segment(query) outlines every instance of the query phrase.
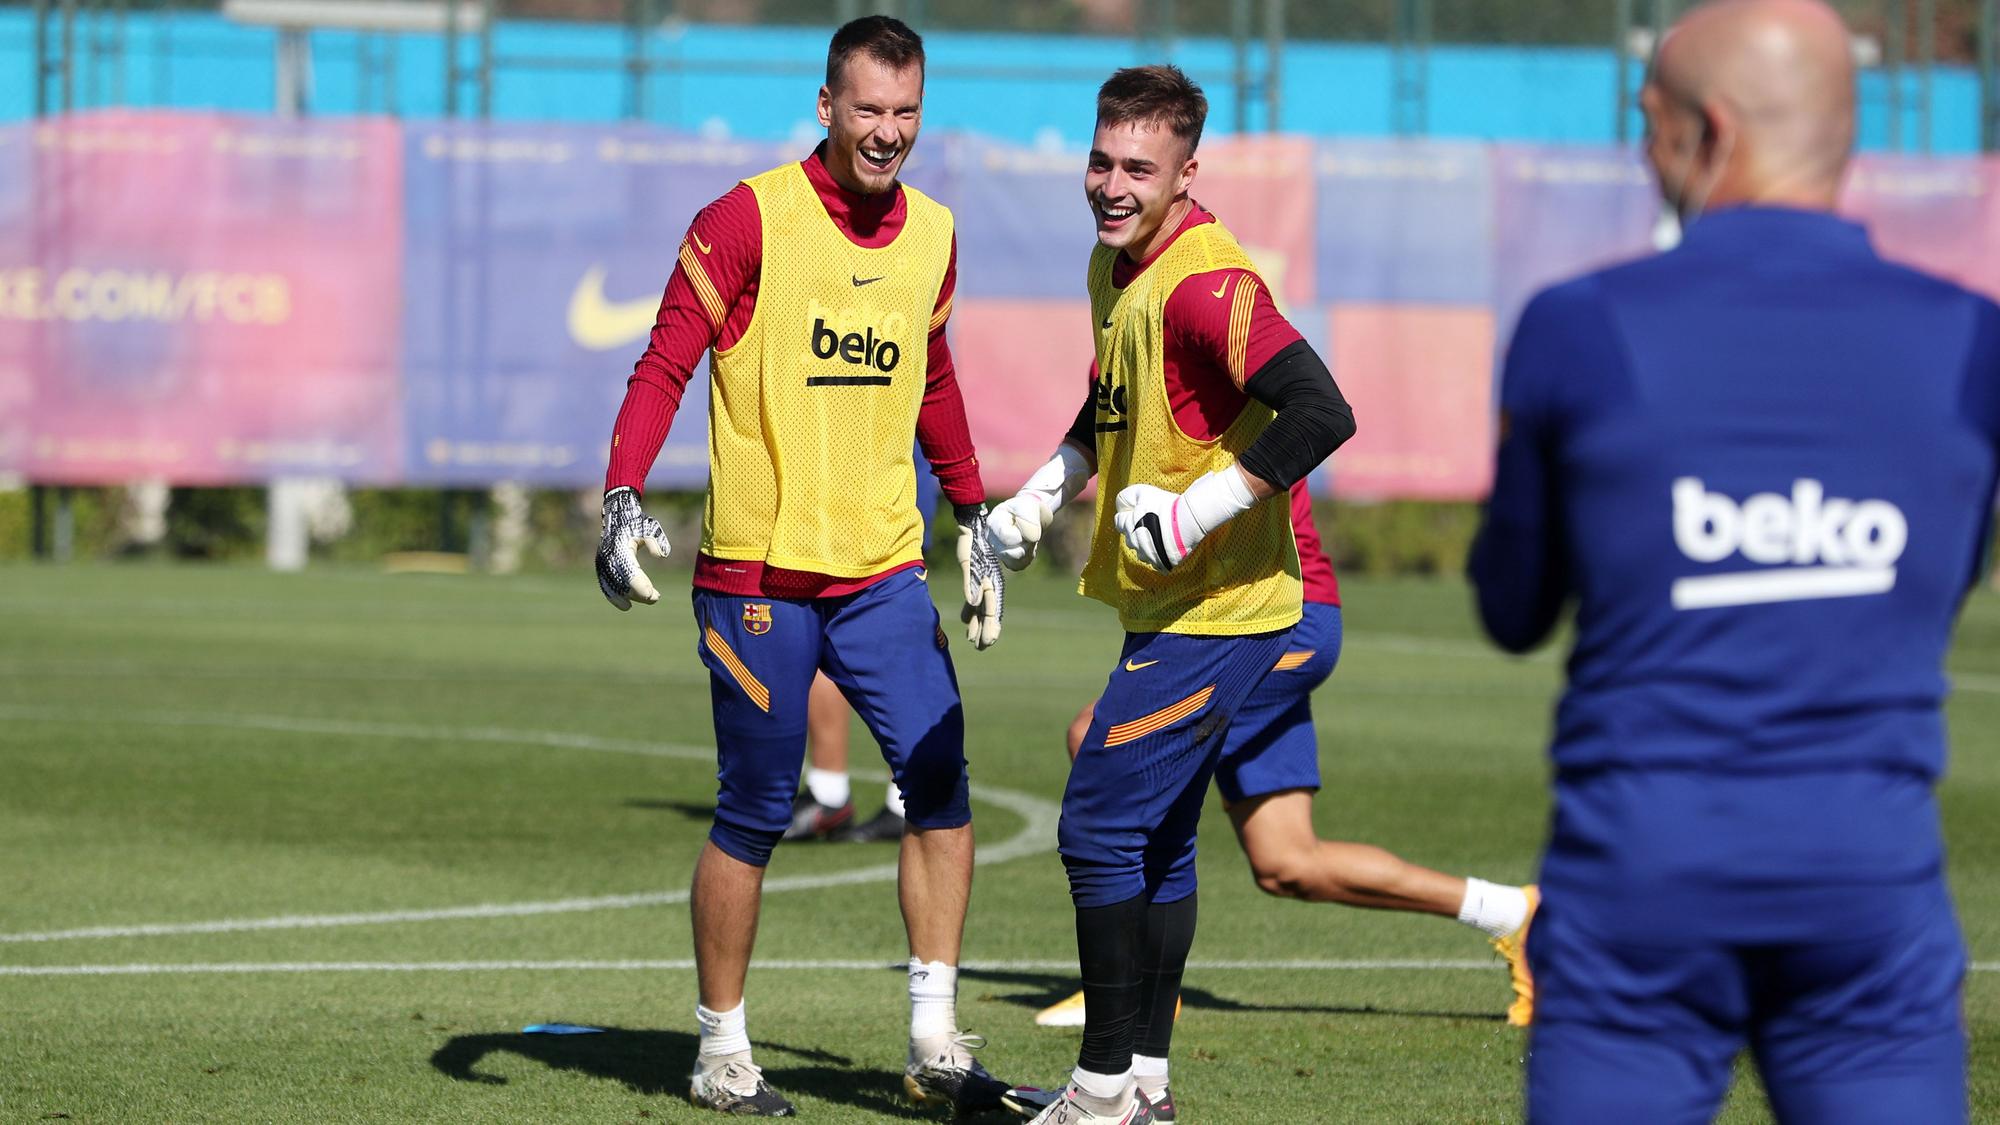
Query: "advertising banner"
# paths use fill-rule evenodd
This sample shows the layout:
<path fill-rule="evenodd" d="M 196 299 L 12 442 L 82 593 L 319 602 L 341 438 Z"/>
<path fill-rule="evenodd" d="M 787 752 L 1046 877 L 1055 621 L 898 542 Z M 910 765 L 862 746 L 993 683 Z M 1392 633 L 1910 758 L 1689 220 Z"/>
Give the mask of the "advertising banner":
<path fill-rule="evenodd" d="M 355 483 L 477 487 L 505 480 L 588 488 L 602 478 L 610 429 L 692 216 L 743 178 L 808 154 L 813 141 L 744 143 L 646 127 L 323 119 L 301 122 L 212 114 L 113 111 L 0 128 L 0 474 L 45 483 L 254 483 L 285 475 L 329 476 Z M 1202 145 L 1193 195 L 1237 234 L 1284 312 L 1326 359 L 1356 411 L 1359 432 L 1313 483 L 1352 498 L 1477 499 L 1489 484 L 1496 364 L 1519 310 L 1539 287 L 1673 242 L 1649 174 L 1634 150 L 1444 142 L 1218 137 Z M 1047 457 L 1086 393 L 1092 346 L 1084 277 L 1094 238 L 1080 149 L 1006 144 L 963 134 L 925 134 L 904 177 L 954 210 L 960 267 L 950 340 L 990 491 L 1007 493 Z M 2000 295 L 2000 214 L 1994 160 L 1870 156 L 1857 162 L 1844 202 L 1885 255 Z M 707 374 L 697 370 L 650 481 L 655 487 L 698 488 L 706 481 Z"/>
<path fill-rule="evenodd" d="M 265 119 L 158 113 L 102 113 L 0 131 L 0 469 L 52 484 L 161 479 L 183 484 L 220 484 L 286 474 L 332 475 L 355 481 L 392 482 L 402 478 L 399 361 L 402 177 L 397 125 L 367 120 L 296 125 Z"/>

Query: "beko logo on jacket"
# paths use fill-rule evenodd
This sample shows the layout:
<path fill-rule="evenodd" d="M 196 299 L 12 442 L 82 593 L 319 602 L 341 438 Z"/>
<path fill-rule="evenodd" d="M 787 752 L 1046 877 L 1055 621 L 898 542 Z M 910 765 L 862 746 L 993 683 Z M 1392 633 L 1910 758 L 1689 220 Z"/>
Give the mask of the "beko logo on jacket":
<path fill-rule="evenodd" d="M 1755 493 L 1739 503 L 1727 495 L 1709 491 L 1698 477 L 1681 477 L 1672 484 L 1674 542 L 1683 555 L 1699 564 L 1719 563 L 1738 555 L 1759 567 L 1676 579 L 1671 589 L 1672 606 L 1681 610 L 1879 594 L 1894 588 L 1897 564 L 1908 543 L 1908 522 L 1902 510 L 1882 499 L 1856 500 L 1826 496 L 1823 482 L 1808 478 L 1795 479 L 1789 496 L 1772 492 Z"/>

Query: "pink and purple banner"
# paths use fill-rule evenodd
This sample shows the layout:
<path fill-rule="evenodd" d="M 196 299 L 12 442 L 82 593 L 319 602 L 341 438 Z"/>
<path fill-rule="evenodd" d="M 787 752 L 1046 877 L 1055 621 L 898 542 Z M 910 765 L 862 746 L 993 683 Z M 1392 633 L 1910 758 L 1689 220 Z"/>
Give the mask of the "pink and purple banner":
<path fill-rule="evenodd" d="M 403 479 L 401 447 L 402 171 L 395 124 L 367 120 L 297 126 L 262 119 L 147 113 L 104 113 L 0 132 L 0 469 L 42 482 L 87 483 L 152 478 L 187 484 L 221 484 L 303 472 L 381 483 Z"/>
<path fill-rule="evenodd" d="M 791 147 L 703 139 L 641 126 L 563 127 L 345 119 L 303 122 L 185 113 L 102 113 L 0 129 L 0 473 L 47 483 L 234 483 L 313 474 L 365 483 L 590 485 L 601 478 L 610 426 L 688 220 L 741 177 L 804 154 Z M 1314 483 L 1349 498 L 1476 498 L 1488 486 L 1494 365 L 1514 316 L 1536 288 L 1581 270 L 1650 251 L 1659 208 L 1644 168 L 1627 150 L 1247 137 L 1207 143 L 1194 194 L 1234 229 L 1292 320 L 1329 361 L 1356 411 L 1360 432 Z M 955 211 L 961 253 L 953 347 L 990 488 L 1009 490 L 1045 458 L 1084 392 L 1091 347 L 1082 277 L 1091 242 L 1080 155 L 950 135 L 925 137 L 905 174 Z M 1848 210 L 1870 222 L 1882 252 L 2000 295 L 2000 162 L 1865 158 L 1849 183 Z M 699 487 L 705 478 L 705 375 L 698 375 L 652 479 L 660 487 Z"/>

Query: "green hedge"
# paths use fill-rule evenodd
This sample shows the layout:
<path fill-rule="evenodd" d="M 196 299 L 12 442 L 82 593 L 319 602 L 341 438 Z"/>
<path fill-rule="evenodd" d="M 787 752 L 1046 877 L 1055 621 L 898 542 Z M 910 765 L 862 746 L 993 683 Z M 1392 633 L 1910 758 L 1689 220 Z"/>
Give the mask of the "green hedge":
<path fill-rule="evenodd" d="M 156 556 L 189 559 L 254 559 L 263 553 L 266 519 L 262 488 L 173 489 L 164 542 L 141 548 L 117 541 L 117 514 L 123 495 L 118 489 L 71 488 L 76 557 Z M 1315 508 L 1329 550 L 1341 572 L 1360 574 L 1455 574 L 1461 571 L 1478 516 L 1473 504 L 1392 502 L 1375 504 L 1322 503 Z M 395 551 L 465 550 L 482 559 L 490 545 L 492 505 L 485 490 L 354 489 L 347 496 L 353 515 L 351 530 L 338 541 L 314 546 L 314 557 L 336 562 L 369 563 Z M 552 573 L 588 567 L 594 553 L 599 526 L 589 497 L 576 491 L 531 492 L 522 568 Z M 700 533 L 702 494 L 661 492 L 647 497 L 647 511 L 662 521 L 676 550 L 671 565 L 689 565 Z M 0 491 L 0 560 L 28 557 L 31 516 L 27 489 Z M 1089 547 L 1090 508 L 1082 504 L 1064 513 L 1046 547 L 1053 563 L 1078 570 Z M 949 556 L 948 516 L 941 516 L 934 554 Z M 46 502 L 53 519 L 53 492 Z"/>
<path fill-rule="evenodd" d="M 1316 503 L 1315 518 L 1337 570 L 1343 573 L 1375 575 L 1456 575 L 1462 573 L 1479 520 L 1479 505 L 1467 502 L 1392 501 L 1375 503 Z"/>

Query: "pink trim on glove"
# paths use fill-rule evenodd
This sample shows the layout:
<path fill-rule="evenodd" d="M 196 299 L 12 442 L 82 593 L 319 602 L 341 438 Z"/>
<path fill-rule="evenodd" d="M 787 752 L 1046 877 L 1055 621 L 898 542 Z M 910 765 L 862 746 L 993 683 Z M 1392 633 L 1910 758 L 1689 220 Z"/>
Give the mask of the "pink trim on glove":
<path fill-rule="evenodd" d="M 1170 521 L 1175 537 L 1175 550 L 1184 557 L 1187 553 L 1187 549 L 1184 543 L 1180 529 L 1178 515 L 1182 502 L 1181 498 L 1177 496 L 1170 512 Z"/>

